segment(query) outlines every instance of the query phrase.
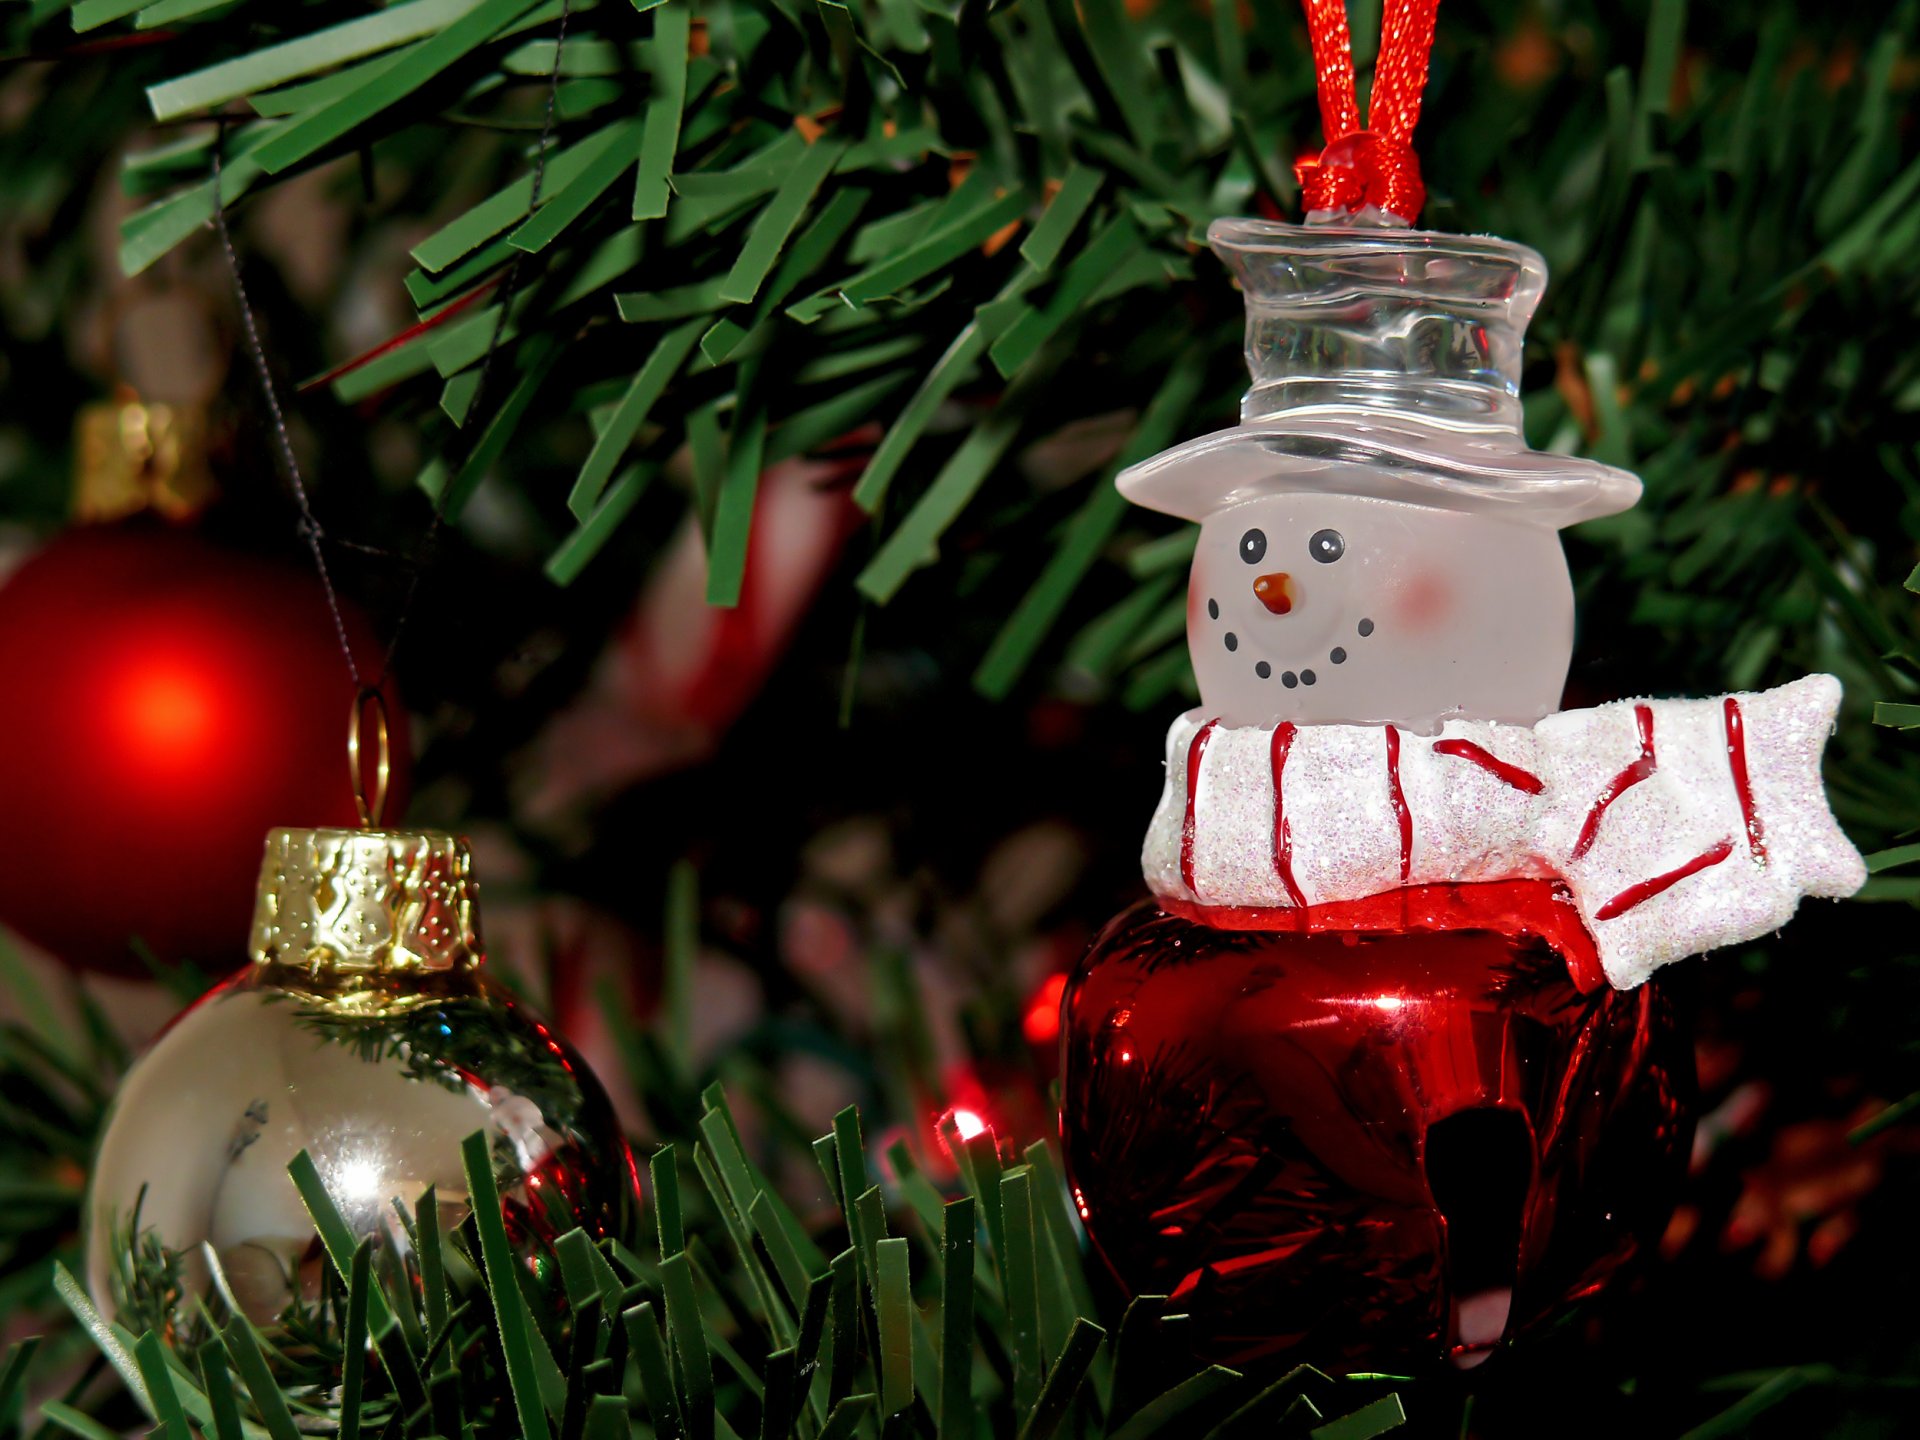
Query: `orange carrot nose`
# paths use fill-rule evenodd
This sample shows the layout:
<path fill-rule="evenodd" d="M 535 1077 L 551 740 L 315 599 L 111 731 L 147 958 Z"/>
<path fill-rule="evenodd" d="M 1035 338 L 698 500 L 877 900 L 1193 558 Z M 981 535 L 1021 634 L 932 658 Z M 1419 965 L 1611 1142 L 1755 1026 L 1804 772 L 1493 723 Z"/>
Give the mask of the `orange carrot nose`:
<path fill-rule="evenodd" d="M 1287 615 L 1295 604 L 1293 583 L 1290 574 L 1283 572 L 1274 572 L 1257 577 L 1253 585 L 1254 593 L 1267 610 L 1276 615 Z"/>

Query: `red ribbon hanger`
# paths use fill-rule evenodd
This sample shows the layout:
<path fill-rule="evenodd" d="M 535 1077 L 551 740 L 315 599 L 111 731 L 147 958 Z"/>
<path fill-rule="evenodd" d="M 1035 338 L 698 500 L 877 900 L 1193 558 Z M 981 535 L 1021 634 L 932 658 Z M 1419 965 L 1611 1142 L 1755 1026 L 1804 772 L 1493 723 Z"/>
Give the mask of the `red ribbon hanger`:
<path fill-rule="evenodd" d="M 1426 196 L 1411 141 L 1425 88 L 1439 0 L 1386 0 L 1367 127 L 1360 125 L 1349 30 L 1343 0 L 1303 0 L 1314 56 L 1319 104 L 1327 143 L 1319 155 L 1295 163 L 1308 215 L 1347 216 L 1372 206 L 1409 224 L 1417 218 Z"/>

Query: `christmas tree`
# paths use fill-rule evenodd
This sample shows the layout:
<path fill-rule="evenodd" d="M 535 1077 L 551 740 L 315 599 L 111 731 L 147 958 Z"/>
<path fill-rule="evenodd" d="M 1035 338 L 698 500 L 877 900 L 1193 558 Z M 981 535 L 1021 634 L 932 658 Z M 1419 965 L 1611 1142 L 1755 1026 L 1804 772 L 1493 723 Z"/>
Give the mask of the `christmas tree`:
<path fill-rule="evenodd" d="M 1881 1435 L 1914 1423 L 1920 1339 L 1890 1281 L 1912 1270 L 1920 765 L 1914 594 L 1920 591 L 1920 183 L 1915 8 L 1482 5 L 1441 10 L 1418 139 L 1427 229 L 1510 237 L 1540 251 L 1554 275 L 1521 357 L 1527 439 L 1639 474 L 1639 506 L 1567 532 L 1581 622 L 1567 704 L 1756 689 L 1822 670 L 1846 687 L 1825 773 L 1836 814 L 1874 873 L 1854 900 L 1805 904 L 1789 930 L 1674 967 L 1695 1016 L 1702 1115 L 1683 1201 L 1656 1254 L 1567 1325 L 1464 1377 L 1219 1366 L 1191 1345 L 1179 1303 L 1126 1298 L 1079 1232 L 1052 1138 L 1059 979 L 1140 883 L 1138 847 L 1168 718 L 1197 695 L 1184 641 L 1194 527 L 1126 507 L 1114 474 L 1178 440 L 1231 423 L 1241 390 L 1242 301 L 1203 239 L 1221 216 L 1300 217 L 1294 162 L 1323 144 L 1307 27 L 1295 6 L 682 0 L 309 0 L 36 0 L 10 8 L 0 92 L 0 499 L 14 565 L 71 537 L 79 412 L 127 385 L 180 419 L 140 422 L 149 480 L 169 431 L 220 489 L 195 534 L 226 553 L 330 572 L 366 685 L 386 673 L 413 732 L 408 822 L 469 833 L 487 880 L 492 962 L 595 1061 L 643 1161 L 645 1214 L 625 1235 L 558 1243 L 563 1311 L 518 1305 L 488 1204 L 444 1235 L 444 1285 L 415 1292 L 348 1243 L 315 1258 L 317 1322 L 291 1378 L 258 1330 L 223 1318 L 196 1339 L 104 1320 L 79 1284 L 81 1193 L 115 1082 L 162 1016 L 246 958 L 246 916 L 210 918 L 232 949 L 130 936 L 119 980 L 78 979 L 31 945 L 6 945 L 0 1413 L 23 1433 L 743 1435 Z M 69 727 L 83 703 L 31 668 L 8 673 L 7 713 Z M 48 899 L 75 915 L 121 884 L 109 856 Z M 53 845 L 45 830 L 0 820 L 9 872 Z M 1351 13 L 1363 100 L 1382 7 Z M 356 688 L 344 668 L 315 680 L 341 722 Z M 279 770 L 336 773 L 339 755 L 288 752 Z M 252 324 L 285 431 L 253 372 Z M 327 1234 L 325 1186 L 302 1191 Z"/>

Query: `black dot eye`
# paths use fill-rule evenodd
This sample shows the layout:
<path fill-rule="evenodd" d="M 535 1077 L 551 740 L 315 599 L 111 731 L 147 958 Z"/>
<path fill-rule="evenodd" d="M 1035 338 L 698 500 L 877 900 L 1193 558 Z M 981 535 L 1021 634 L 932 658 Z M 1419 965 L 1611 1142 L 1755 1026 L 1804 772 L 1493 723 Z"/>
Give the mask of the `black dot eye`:
<path fill-rule="evenodd" d="M 1267 550 L 1267 539 L 1263 531 L 1256 528 L 1248 531 L 1241 537 L 1239 548 L 1241 559 L 1248 564 L 1258 564 L 1264 557 Z"/>
<path fill-rule="evenodd" d="M 1314 560 L 1320 563 L 1332 563 L 1341 558 L 1345 550 L 1344 537 L 1338 532 L 1331 529 L 1323 529 L 1316 532 L 1310 537 L 1308 546 L 1310 554 Z"/>

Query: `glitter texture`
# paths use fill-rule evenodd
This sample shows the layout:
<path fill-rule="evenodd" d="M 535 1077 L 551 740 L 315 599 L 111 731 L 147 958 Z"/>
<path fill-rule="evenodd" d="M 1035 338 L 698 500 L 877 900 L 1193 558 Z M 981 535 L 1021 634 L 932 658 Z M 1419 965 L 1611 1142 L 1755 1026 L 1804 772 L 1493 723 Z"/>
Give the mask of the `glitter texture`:
<path fill-rule="evenodd" d="M 1765 849 L 1755 854 L 1730 754 L 1726 699 L 1639 701 L 1652 711 L 1654 769 L 1608 804 L 1584 853 L 1574 859 L 1580 833 L 1609 784 L 1643 752 L 1634 701 L 1556 714 L 1531 727 L 1483 721 L 1450 720 L 1431 736 L 1399 731 L 1398 773 L 1413 834 L 1407 881 L 1416 885 L 1549 877 L 1562 878 L 1596 941 L 1607 978 L 1618 989 L 1636 986 L 1661 964 L 1766 934 L 1788 921 L 1802 896 L 1842 897 L 1865 882 L 1865 864 L 1836 824 L 1824 796 L 1818 763 L 1841 697 L 1837 679 L 1817 674 L 1767 692 L 1737 696 L 1752 813 L 1764 828 Z M 1218 727 L 1206 747 L 1193 797 L 1192 887 L 1181 883 L 1181 842 L 1187 807 L 1186 755 L 1207 714 L 1195 710 L 1175 720 L 1168 737 L 1169 772 L 1144 848 L 1143 873 L 1156 896 L 1209 907 L 1286 908 L 1292 904 L 1275 866 L 1275 779 L 1271 727 Z M 1280 769 L 1293 875 L 1308 905 L 1360 899 L 1401 885 L 1400 820 L 1393 801 L 1385 726 L 1300 725 Z M 1434 750 L 1448 740 L 1463 742 L 1541 782 L 1537 795 L 1459 752 Z M 1651 895 L 1648 883 L 1700 864 Z"/>

